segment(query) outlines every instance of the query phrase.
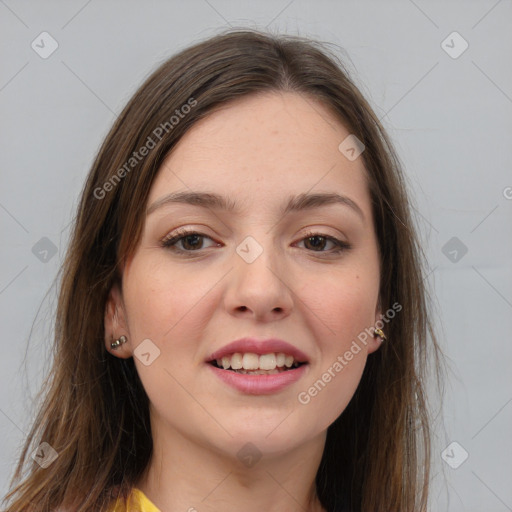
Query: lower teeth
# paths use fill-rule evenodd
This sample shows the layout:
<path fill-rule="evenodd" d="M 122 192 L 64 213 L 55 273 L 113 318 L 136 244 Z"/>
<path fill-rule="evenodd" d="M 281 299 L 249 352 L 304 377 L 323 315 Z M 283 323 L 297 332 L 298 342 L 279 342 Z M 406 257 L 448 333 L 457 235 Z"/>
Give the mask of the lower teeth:
<path fill-rule="evenodd" d="M 282 369 L 280 370 L 276 368 L 277 369 L 271 370 L 247 370 L 239 369 L 237 370 L 229 369 L 234 372 L 242 374 L 263 375 L 276 374 L 289 370 L 287 369 Z"/>

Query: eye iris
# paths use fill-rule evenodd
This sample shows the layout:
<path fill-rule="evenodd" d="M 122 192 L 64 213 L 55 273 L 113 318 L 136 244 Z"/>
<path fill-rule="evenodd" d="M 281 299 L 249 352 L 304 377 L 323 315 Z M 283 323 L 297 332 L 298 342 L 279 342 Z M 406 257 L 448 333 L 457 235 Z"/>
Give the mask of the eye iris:
<path fill-rule="evenodd" d="M 182 238 L 183 246 L 186 250 L 188 244 L 189 243 L 185 242 L 192 238 L 195 240 L 195 243 L 193 241 L 192 246 L 187 248 L 196 249 L 198 248 L 195 244 L 201 237 L 201 235 L 195 234 L 189 234 L 191 235 L 187 235 Z M 203 244 L 198 244 L 201 245 Z"/>
<path fill-rule="evenodd" d="M 326 241 L 326 238 L 318 235 L 314 236 L 311 236 L 306 239 L 308 242 L 312 242 L 310 241 L 316 239 L 320 239 L 323 241 L 319 243 L 321 244 L 316 243 L 312 243 L 312 245 L 314 248 L 318 248 L 323 249 L 325 245 Z"/>

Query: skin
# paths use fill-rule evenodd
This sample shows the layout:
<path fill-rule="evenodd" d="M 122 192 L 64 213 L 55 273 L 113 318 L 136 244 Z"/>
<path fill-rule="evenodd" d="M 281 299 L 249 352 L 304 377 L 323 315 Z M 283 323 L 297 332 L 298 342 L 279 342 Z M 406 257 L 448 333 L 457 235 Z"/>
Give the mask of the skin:
<path fill-rule="evenodd" d="M 349 161 L 337 148 L 350 133 L 319 101 L 298 94 L 273 92 L 236 100 L 195 124 L 166 159 L 151 188 L 148 206 L 174 191 L 210 191 L 240 202 L 239 214 L 176 203 L 157 209 L 146 217 L 143 235 L 136 251 L 122 271 L 122 290 L 114 285 L 106 307 L 106 348 L 117 358 L 133 357 L 136 346 L 148 338 L 161 353 L 148 367 L 134 356 L 138 373 L 149 397 L 154 453 L 147 470 L 137 486 L 161 510 L 234 511 L 323 511 L 315 492 L 314 481 L 326 440 L 326 430 L 347 406 L 359 383 L 368 355 L 379 348 L 381 340 L 370 336 L 352 360 L 307 404 L 299 403 L 298 394 L 307 390 L 346 351 L 365 328 L 372 328 L 379 318 L 379 260 L 363 158 Z M 208 354 L 243 336 L 283 338 L 309 355 L 308 370 L 300 380 L 272 395 L 248 395 L 227 386 L 205 364 Z M 364 220 L 346 205 L 331 205 L 281 216 L 278 212 L 289 196 L 308 192 L 336 192 L 350 197 L 362 209 Z M 181 226 L 205 234 L 205 238 L 182 240 L 174 246 L 193 255 L 188 258 L 161 246 L 160 241 Z M 249 265 L 234 249 L 249 235 L 263 247 L 263 253 Z M 236 454 L 249 441 L 263 456 L 253 467 L 246 467 Z M 319 238 L 308 244 L 308 230 L 346 241 L 353 247 L 335 255 L 333 243 Z M 114 351 L 109 343 L 124 333 L 129 341 Z"/>

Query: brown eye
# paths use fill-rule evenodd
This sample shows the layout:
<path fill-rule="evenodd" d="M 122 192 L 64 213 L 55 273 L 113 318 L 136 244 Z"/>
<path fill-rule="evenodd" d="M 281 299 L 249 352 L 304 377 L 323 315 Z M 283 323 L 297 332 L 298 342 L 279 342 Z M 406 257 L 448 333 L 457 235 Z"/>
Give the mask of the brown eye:
<path fill-rule="evenodd" d="M 351 245 L 346 242 L 339 240 L 336 238 L 319 233 L 307 233 L 305 238 L 301 239 L 303 240 L 307 249 L 314 252 L 326 253 L 330 254 L 334 253 L 338 253 L 351 248 Z M 334 245 L 334 248 L 330 250 L 324 250 L 329 242 Z"/>
<path fill-rule="evenodd" d="M 162 246 L 173 250 L 177 252 L 194 252 L 204 248 L 203 245 L 205 239 L 213 240 L 211 238 L 201 233 L 193 231 L 182 230 L 176 233 L 172 236 L 164 239 L 161 243 Z M 181 243 L 182 247 L 176 245 Z"/>

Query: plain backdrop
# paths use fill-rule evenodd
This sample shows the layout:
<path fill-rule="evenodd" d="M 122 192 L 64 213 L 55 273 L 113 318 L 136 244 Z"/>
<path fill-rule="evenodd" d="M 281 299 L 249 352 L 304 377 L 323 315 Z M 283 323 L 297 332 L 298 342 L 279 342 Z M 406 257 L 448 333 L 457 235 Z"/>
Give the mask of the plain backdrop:
<path fill-rule="evenodd" d="M 4 495 L 19 449 L 28 432 L 34 412 L 32 400 L 44 374 L 49 353 L 56 290 L 52 286 L 66 250 L 70 223 L 82 185 L 99 145 L 124 104 L 146 76 L 166 57 L 227 27 L 249 27 L 306 36 L 334 44 L 390 134 L 403 162 L 429 267 L 427 279 L 437 305 L 435 320 L 442 347 L 453 369 L 448 382 L 443 416 L 446 427 L 436 430 L 434 458 L 437 466 L 432 511 L 503 512 L 512 510 L 512 376 L 512 229 L 512 4 L 511 0 L 467 1 L 338 1 L 318 0 L 230 1 L 226 0 L 156 1 L 30 1 L 0 0 L 0 79 L 1 159 L 0 216 L 1 234 L 0 267 L 1 352 L 0 363 L 0 495 Z"/>

